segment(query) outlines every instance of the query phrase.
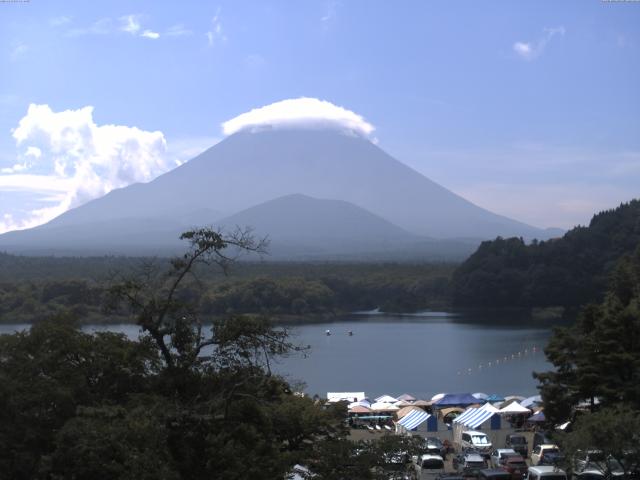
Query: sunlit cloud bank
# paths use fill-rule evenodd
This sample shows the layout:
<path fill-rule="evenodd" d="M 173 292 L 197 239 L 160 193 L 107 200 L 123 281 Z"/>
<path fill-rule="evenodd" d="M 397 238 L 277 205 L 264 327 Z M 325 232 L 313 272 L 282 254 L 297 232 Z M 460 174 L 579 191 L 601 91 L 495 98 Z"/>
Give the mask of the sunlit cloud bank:
<path fill-rule="evenodd" d="M 18 160 L 13 166 L 2 169 L 0 176 L 0 193 L 5 192 L 27 191 L 45 198 L 48 202 L 45 207 L 31 210 L 28 214 L 17 218 L 6 210 L 0 213 L 0 232 L 16 229 L 27 228 L 46 222 L 72 208 L 104 195 L 114 189 L 138 182 L 147 182 L 177 165 L 170 161 L 164 136 L 160 131 L 151 132 L 132 127 L 117 125 L 97 125 L 93 119 L 93 107 L 89 106 L 75 110 L 55 112 L 47 105 L 31 105 L 12 133 L 18 149 Z"/>
<path fill-rule="evenodd" d="M 313 98 L 304 97 L 296 99 L 289 99 L 273 103 L 269 105 L 251 110 L 223 123 L 222 127 L 224 135 L 230 135 L 242 130 L 274 128 L 308 127 L 312 128 L 323 127 L 335 127 L 367 137 L 376 129 L 361 116 L 349 110 L 326 101 Z"/>

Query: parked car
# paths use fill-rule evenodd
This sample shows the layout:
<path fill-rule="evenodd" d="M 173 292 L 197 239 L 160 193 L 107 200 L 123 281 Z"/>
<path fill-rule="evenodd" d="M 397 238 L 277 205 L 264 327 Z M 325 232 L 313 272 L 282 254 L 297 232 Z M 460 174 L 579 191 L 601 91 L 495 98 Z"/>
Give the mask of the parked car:
<path fill-rule="evenodd" d="M 444 445 L 442 441 L 436 437 L 427 437 L 425 440 L 425 447 L 426 453 L 437 455 L 439 455 L 446 460 L 446 456 L 448 452 L 448 448 Z"/>
<path fill-rule="evenodd" d="M 470 469 L 474 469 L 478 470 L 485 469 L 487 466 L 486 462 L 483 456 L 479 453 L 468 452 L 466 453 L 457 455 L 453 459 L 452 463 L 453 467 L 457 470 Z"/>
<path fill-rule="evenodd" d="M 617 460 L 611 457 L 606 457 L 601 450 L 590 450 L 586 451 L 578 450 L 574 455 L 572 464 L 574 474 L 579 474 L 588 471 L 596 471 L 601 472 L 606 475 L 609 473 L 613 476 L 619 476 L 624 475 L 624 468 Z"/>
<path fill-rule="evenodd" d="M 528 466 L 525 460 L 522 456 L 519 455 L 515 456 L 511 456 L 505 457 L 501 460 L 501 464 L 502 468 L 511 473 L 513 480 L 521 480 L 527 475 L 528 471 Z"/>
<path fill-rule="evenodd" d="M 556 464 L 559 459 L 560 455 L 560 451 L 556 444 L 541 444 L 534 448 L 531 454 L 531 465 L 552 465 Z"/>
<path fill-rule="evenodd" d="M 534 434 L 531 448 L 534 449 L 539 445 L 544 444 L 552 444 L 554 443 L 551 439 L 549 434 L 545 432 L 535 432 Z"/>
<path fill-rule="evenodd" d="M 525 480 L 567 480 L 567 475 L 563 470 L 553 466 L 533 466 L 529 467 L 527 476 Z"/>
<path fill-rule="evenodd" d="M 479 480 L 512 480 L 511 474 L 503 469 L 484 469 L 479 472 Z"/>
<path fill-rule="evenodd" d="M 516 433 L 517 434 L 509 434 L 506 436 L 505 445 L 506 448 L 511 448 L 522 455 L 523 458 L 527 458 L 528 454 L 528 444 L 525 435 Z"/>
<path fill-rule="evenodd" d="M 511 448 L 506 448 L 504 449 L 497 449 L 492 452 L 490 457 L 490 461 L 493 468 L 501 468 L 501 460 L 508 456 L 520 455 Z"/>
<path fill-rule="evenodd" d="M 444 461 L 442 457 L 438 455 L 425 454 L 413 457 L 413 461 L 415 465 L 415 470 L 418 478 L 422 480 L 428 479 L 430 480 L 434 480 L 445 471 Z"/>
<path fill-rule="evenodd" d="M 605 480 L 605 476 L 604 473 L 598 470 L 592 470 L 588 469 L 578 473 L 574 472 L 573 477 L 574 480 Z"/>
<path fill-rule="evenodd" d="M 461 447 L 463 451 L 468 450 L 477 450 L 484 456 L 488 457 L 492 449 L 492 445 L 488 437 L 484 432 L 476 431 L 464 431 L 461 435 Z"/>

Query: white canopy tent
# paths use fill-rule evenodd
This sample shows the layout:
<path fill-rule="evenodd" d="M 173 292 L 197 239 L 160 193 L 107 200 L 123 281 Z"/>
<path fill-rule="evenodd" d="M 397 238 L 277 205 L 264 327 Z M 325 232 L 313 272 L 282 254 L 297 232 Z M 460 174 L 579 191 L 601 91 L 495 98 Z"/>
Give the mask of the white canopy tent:
<path fill-rule="evenodd" d="M 399 401 L 399 399 L 386 394 L 376 398 L 375 401 L 376 403 L 380 402 L 381 403 L 394 403 Z"/>
<path fill-rule="evenodd" d="M 351 402 L 355 402 L 363 400 L 366 398 L 365 392 L 327 392 L 327 401 L 333 403 L 343 401 Z"/>
<path fill-rule="evenodd" d="M 385 402 L 378 402 L 371 404 L 371 406 L 370 407 L 372 411 L 396 411 L 400 408 L 396 406 L 391 403 Z"/>
<path fill-rule="evenodd" d="M 522 406 L 519 402 L 514 401 L 498 411 L 502 414 L 530 414 L 532 410 Z"/>

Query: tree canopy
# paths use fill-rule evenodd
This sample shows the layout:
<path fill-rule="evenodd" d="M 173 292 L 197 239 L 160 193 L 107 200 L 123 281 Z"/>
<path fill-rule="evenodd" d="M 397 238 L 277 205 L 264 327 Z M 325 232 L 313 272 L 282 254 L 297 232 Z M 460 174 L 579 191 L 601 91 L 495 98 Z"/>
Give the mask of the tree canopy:
<path fill-rule="evenodd" d="M 206 322 L 189 290 L 199 283 L 193 267 L 197 264 L 214 264 L 226 268 L 231 260 L 227 248 L 259 250 L 263 246 L 245 234 L 229 236 L 205 228 L 184 234 L 190 248 L 164 272 L 151 265 L 132 276 L 121 277 L 111 288 L 111 308 L 129 310 L 142 330 L 137 341 L 115 333 L 86 333 L 77 328 L 77 320 L 67 316 L 47 319 L 20 333 L 0 336 L 0 477 L 14 480 L 39 479 L 233 479 L 282 479 L 297 464 L 307 465 L 315 480 L 380 478 L 384 470 L 397 464 L 381 452 L 413 451 L 417 446 L 396 441 L 367 444 L 346 441 L 345 404 L 326 405 L 296 393 L 286 380 L 272 373 L 270 366 L 276 356 L 295 354 L 299 347 L 291 343 L 285 329 L 275 329 L 266 317 L 233 315 Z M 339 468 L 343 461 L 354 468 Z"/>
<path fill-rule="evenodd" d="M 454 273 L 452 283 L 453 304 L 458 306 L 491 307 L 538 307 L 555 306 L 576 307 L 602 299 L 606 290 L 608 277 L 616 263 L 623 256 L 632 253 L 640 241 L 640 200 L 633 200 L 614 209 L 595 214 L 588 227 L 579 226 L 569 231 L 561 238 L 527 244 L 522 238 L 500 238 L 482 243 L 476 252 L 467 259 Z"/>

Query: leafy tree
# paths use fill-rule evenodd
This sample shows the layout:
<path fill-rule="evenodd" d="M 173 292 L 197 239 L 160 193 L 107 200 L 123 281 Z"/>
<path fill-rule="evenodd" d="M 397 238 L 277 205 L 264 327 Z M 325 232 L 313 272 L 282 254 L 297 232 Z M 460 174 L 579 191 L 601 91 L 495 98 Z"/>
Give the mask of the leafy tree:
<path fill-rule="evenodd" d="M 607 288 L 607 280 L 613 268 L 622 256 L 631 254 L 640 242 L 640 200 L 633 200 L 613 210 L 605 211 L 594 215 L 588 227 L 579 226 L 569 231 L 561 238 L 527 244 L 520 238 L 500 238 L 482 243 L 472 255 L 455 270 L 452 281 L 452 296 L 455 305 L 482 307 L 539 307 L 554 306 L 575 307 L 603 299 Z"/>
<path fill-rule="evenodd" d="M 576 324 L 569 328 L 557 329 L 545 350 L 547 357 L 555 367 L 555 371 L 533 374 L 540 382 L 540 389 L 545 405 L 545 416 L 554 425 L 567 420 L 580 402 L 587 402 L 591 411 L 595 411 L 597 405 L 604 407 L 622 405 L 640 412 L 640 245 L 633 256 L 623 258 L 611 277 L 611 287 L 602 304 L 587 306 L 582 312 Z"/>
<path fill-rule="evenodd" d="M 579 452 L 599 451 L 602 461 L 590 462 L 588 469 L 599 470 L 607 479 L 620 478 L 620 467 L 624 472 L 624 478 L 629 478 L 640 470 L 640 413 L 623 406 L 606 408 L 596 413 L 579 415 L 571 432 L 560 437 L 561 447 L 565 453 L 568 464 L 567 468 L 572 468 L 571 461 Z"/>
<path fill-rule="evenodd" d="M 159 363 L 155 348 L 148 341 L 133 342 L 118 334 L 104 333 L 90 335 L 80 332 L 68 319 L 56 318 L 33 326 L 30 331 L 0 336 L 0 472 L 13 479 L 34 479 L 44 467 L 43 462 L 54 449 L 57 432 L 76 415 L 78 407 L 122 402 L 132 394 L 143 393 L 148 387 L 151 377 L 157 374 Z"/>

